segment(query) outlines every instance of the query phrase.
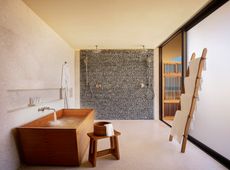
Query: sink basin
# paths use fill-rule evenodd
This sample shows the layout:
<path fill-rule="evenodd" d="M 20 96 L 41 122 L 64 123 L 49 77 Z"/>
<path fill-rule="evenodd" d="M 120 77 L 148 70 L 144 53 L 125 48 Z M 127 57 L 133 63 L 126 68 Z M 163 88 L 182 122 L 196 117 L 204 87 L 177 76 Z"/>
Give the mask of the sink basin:
<path fill-rule="evenodd" d="M 32 165 L 52 165 L 75 166 L 79 166 L 86 151 L 89 141 L 87 133 L 93 131 L 94 113 L 94 109 L 64 109 L 57 111 L 57 122 L 53 123 L 54 118 L 52 113 L 46 116 L 35 120 L 31 122 L 17 128 L 19 145 L 19 151 L 22 161 L 27 164 Z"/>

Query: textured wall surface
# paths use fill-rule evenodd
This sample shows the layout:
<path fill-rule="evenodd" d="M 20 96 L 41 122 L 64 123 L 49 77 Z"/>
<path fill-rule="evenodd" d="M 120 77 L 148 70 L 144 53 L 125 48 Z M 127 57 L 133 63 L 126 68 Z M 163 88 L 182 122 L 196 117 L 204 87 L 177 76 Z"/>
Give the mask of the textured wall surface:
<path fill-rule="evenodd" d="M 81 107 L 90 107 L 96 109 L 96 119 L 153 119 L 153 50 L 149 50 L 145 51 L 141 50 L 102 50 L 99 54 L 92 50 L 81 50 L 80 55 L 80 71 L 81 73 L 80 77 L 81 83 Z M 87 68 L 85 67 L 87 62 Z M 141 83 L 143 87 L 141 89 Z"/>
<path fill-rule="evenodd" d="M 72 82 L 71 86 L 74 88 L 74 50 L 65 42 L 49 27 L 37 16 L 20 0 L 0 0 L 0 71 L 0 123 L 1 127 L 0 140 L 0 170 L 16 170 L 20 165 L 20 163 L 13 134 L 14 129 L 19 126 L 32 120 L 36 119 L 49 113 L 50 112 L 38 112 L 38 107 L 45 105 L 58 109 L 63 108 L 63 100 L 49 103 L 44 103 L 38 106 L 30 107 L 9 112 L 7 110 L 7 105 L 11 107 L 20 103 L 24 92 L 31 94 L 31 97 L 35 97 L 38 91 L 33 93 L 34 89 L 60 88 L 61 72 L 62 65 L 66 60 L 70 66 Z M 71 106 L 74 106 L 74 101 L 72 97 Z M 30 91 L 24 91 L 20 89 L 27 89 Z"/>

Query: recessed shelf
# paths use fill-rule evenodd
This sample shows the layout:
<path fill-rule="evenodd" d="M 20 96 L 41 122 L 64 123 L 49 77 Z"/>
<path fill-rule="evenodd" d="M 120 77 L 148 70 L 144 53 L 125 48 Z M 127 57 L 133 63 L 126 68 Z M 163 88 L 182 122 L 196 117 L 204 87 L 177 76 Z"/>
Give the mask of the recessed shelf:
<path fill-rule="evenodd" d="M 6 106 L 8 112 L 14 112 L 19 110 L 31 108 L 36 107 L 43 104 L 53 102 L 62 100 L 62 96 L 61 95 L 63 91 L 62 92 L 61 88 L 53 87 L 55 88 L 46 88 L 28 89 L 8 89 L 7 91 L 8 95 L 8 102 Z M 42 101 L 41 102 L 33 103 L 36 105 L 33 105 L 29 106 L 31 97 L 32 99 L 35 98 L 37 98 Z"/>
<path fill-rule="evenodd" d="M 37 105 L 31 106 L 24 106 L 12 109 L 7 110 L 8 113 L 17 111 L 30 108 L 37 107 L 41 106 L 42 105 L 51 103 L 61 101 L 63 100 L 64 101 L 63 99 L 56 99 L 58 100 L 53 100 L 45 102 L 42 102 Z"/>

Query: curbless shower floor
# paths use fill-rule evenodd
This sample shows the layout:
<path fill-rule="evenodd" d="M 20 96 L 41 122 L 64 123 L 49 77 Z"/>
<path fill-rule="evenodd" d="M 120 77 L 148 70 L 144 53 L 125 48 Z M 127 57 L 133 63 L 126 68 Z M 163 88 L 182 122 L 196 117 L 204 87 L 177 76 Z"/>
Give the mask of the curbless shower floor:
<path fill-rule="evenodd" d="M 121 132 L 121 136 L 119 136 L 120 152 L 121 156 L 121 160 L 116 160 L 111 156 L 99 158 L 97 160 L 97 165 L 93 170 L 126 170 L 130 169 L 135 170 L 180 170 L 202 170 L 206 169 L 211 170 L 222 170 L 227 169 L 220 164 L 208 155 L 191 143 L 189 141 L 188 143 L 186 151 L 184 154 L 180 153 L 180 145 L 174 141 L 169 143 L 168 138 L 170 128 L 160 121 L 154 120 L 112 120 L 113 125 L 115 129 Z M 75 170 L 92 169 L 90 164 L 87 161 L 88 151 L 84 158 L 84 163 L 79 167 L 68 167 L 34 166 L 22 166 L 19 170 Z M 104 141 L 99 141 L 99 149 L 103 149 L 109 146 L 109 142 L 106 140 L 102 140 Z"/>

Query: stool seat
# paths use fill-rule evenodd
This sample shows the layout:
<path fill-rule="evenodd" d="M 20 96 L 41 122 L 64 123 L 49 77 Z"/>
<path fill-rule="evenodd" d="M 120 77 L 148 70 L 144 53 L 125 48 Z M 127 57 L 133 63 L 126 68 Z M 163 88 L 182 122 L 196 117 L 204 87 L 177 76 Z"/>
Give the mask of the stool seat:
<path fill-rule="evenodd" d="M 90 140 L 90 144 L 89 151 L 88 160 L 93 166 L 94 168 L 96 165 L 96 158 L 99 157 L 108 155 L 112 154 L 118 161 L 120 159 L 119 148 L 118 140 L 118 136 L 122 134 L 114 129 L 114 135 L 112 136 L 97 136 L 92 132 L 86 134 L 89 136 Z M 104 138 L 109 138 L 110 140 L 110 148 L 105 150 L 97 151 L 97 141 L 101 139 L 106 139 Z"/>

